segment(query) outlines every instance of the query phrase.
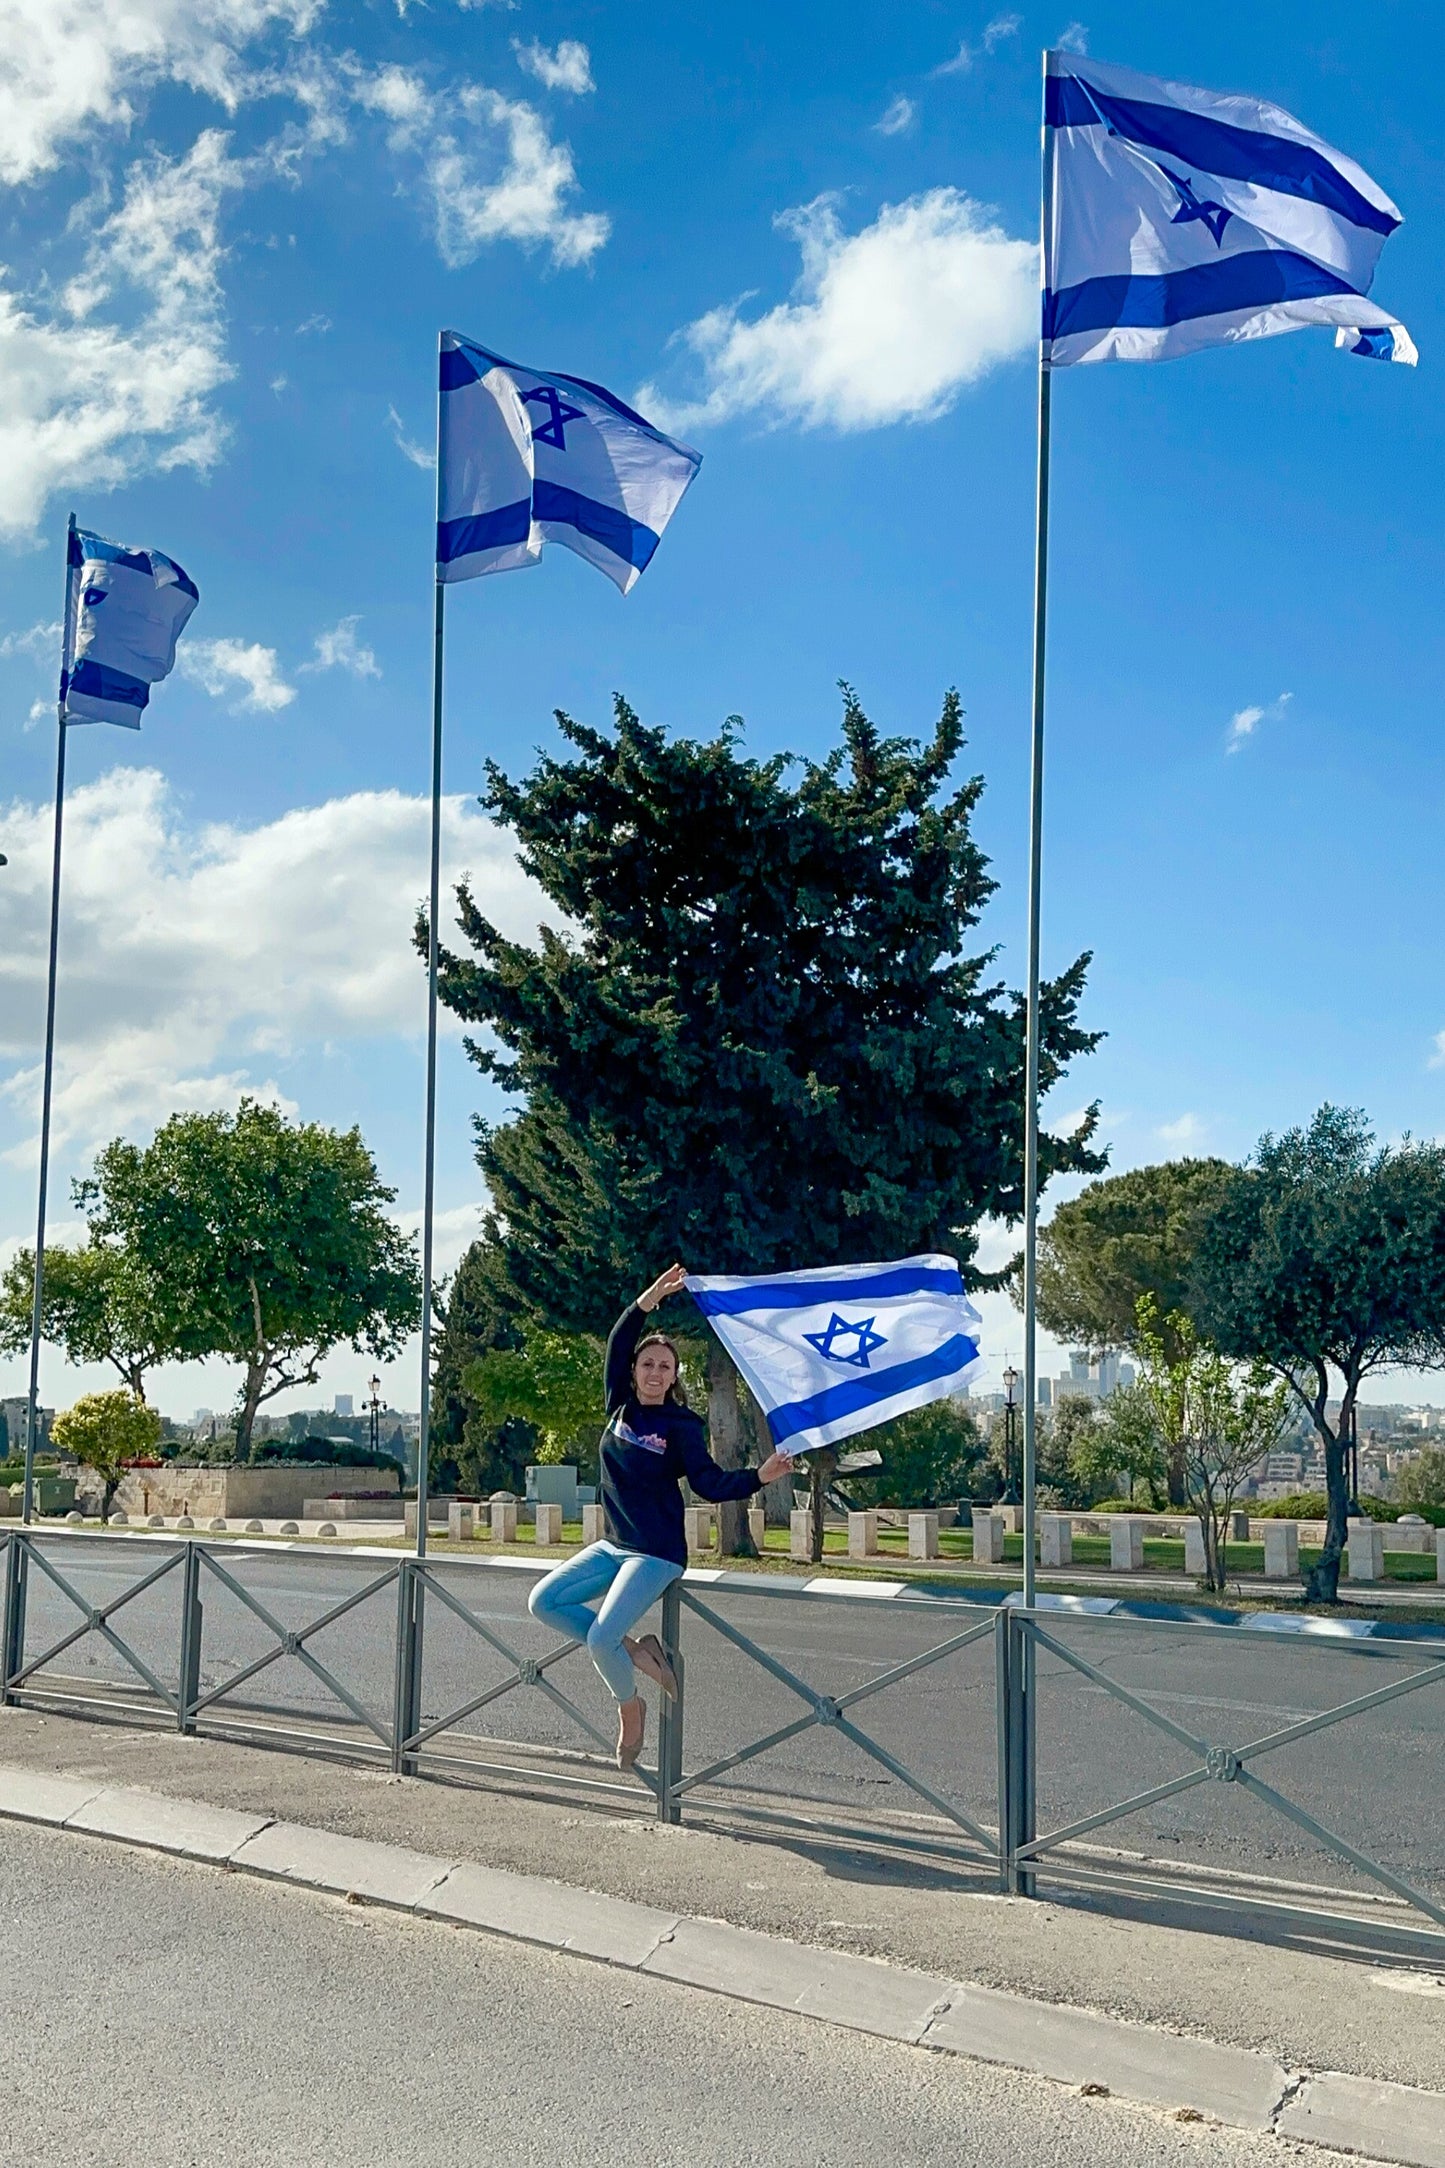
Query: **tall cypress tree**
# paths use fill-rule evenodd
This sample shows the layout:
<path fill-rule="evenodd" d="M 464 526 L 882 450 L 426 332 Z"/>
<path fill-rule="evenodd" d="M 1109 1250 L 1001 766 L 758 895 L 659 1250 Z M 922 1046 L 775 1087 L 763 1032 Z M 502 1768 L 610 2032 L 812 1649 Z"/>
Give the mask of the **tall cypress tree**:
<path fill-rule="evenodd" d="M 740 1272 L 862 1261 L 940 1247 L 971 1263 L 980 1218 L 1021 1214 L 1024 1001 L 993 978 L 994 952 L 969 945 L 995 884 L 970 830 L 982 780 L 948 781 L 963 742 L 961 705 L 951 692 L 929 740 L 883 738 L 844 687 L 843 742 L 825 762 L 745 758 L 736 717 L 705 743 L 666 737 L 618 699 L 611 733 L 556 717 L 571 754 L 544 758 L 521 783 L 490 767 L 483 805 L 516 835 L 521 861 L 568 922 L 531 947 L 504 938 L 460 886 L 459 919 L 473 954 L 442 953 L 441 999 L 499 1044 L 467 1043 L 471 1059 L 519 1102 L 509 1119 L 478 1126 L 478 1158 L 493 1196 L 488 1262 L 521 1312 L 560 1329 L 602 1331 L 650 1272 L 679 1256 L 694 1270 Z M 1046 1092 L 1097 1039 L 1076 1022 L 1088 956 L 1043 987 L 1041 1084 Z M 1099 1171 L 1094 1109 L 1070 1138 L 1041 1137 L 1041 1174 Z M 741 1453 L 731 1365 L 716 1365 L 714 1449 Z"/>

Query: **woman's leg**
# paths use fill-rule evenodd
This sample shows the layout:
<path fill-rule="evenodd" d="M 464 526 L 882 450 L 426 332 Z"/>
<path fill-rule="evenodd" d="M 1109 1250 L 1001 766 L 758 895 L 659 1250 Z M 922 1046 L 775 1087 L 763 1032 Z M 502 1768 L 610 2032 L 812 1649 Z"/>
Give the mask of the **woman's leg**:
<path fill-rule="evenodd" d="M 681 1575 L 683 1568 L 671 1561 L 642 1555 L 623 1557 L 586 1638 L 589 1652 L 602 1678 L 619 1702 L 630 1701 L 637 1693 L 637 1682 L 632 1662 L 622 1645 L 625 1636 L 670 1584 Z"/>
<path fill-rule="evenodd" d="M 599 1543 L 588 1547 L 573 1558 L 553 1568 L 533 1586 L 528 1599 L 529 1611 L 542 1623 L 580 1642 L 586 1642 L 598 1616 L 585 1601 L 604 1592 L 627 1560 L 611 1544 Z"/>

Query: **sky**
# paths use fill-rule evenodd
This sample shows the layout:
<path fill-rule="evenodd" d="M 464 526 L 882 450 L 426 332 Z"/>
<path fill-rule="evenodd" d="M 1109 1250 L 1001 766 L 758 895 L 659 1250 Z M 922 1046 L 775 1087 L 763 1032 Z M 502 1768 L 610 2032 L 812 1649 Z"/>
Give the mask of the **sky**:
<path fill-rule="evenodd" d="M 0 0 L 0 852 L 0 1262 L 33 1237 L 60 598 L 66 516 L 180 559 L 202 601 L 141 730 L 70 733 L 50 1238 L 77 1239 L 69 1186 L 110 1136 L 146 1137 L 171 1111 L 268 1096 L 308 1119 L 363 1128 L 406 1226 L 419 1223 L 425 986 L 407 936 L 426 881 L 436 336 L 448 325 L 517 360 L 601 380 L 702 451 L 702 472 L 630 597 L 560 549 L 535 574 L 454 588 L 448 610 L 445 863 L 525 938 L 541 904 L 476 801 L 487 758 L 518 774 L 555 741 L 554 709 L 602 723 L 619 691 L 651 722 L 698 735 L 741 713 L 749 750 L 823 756 L 837 740 L 840 677 L 890 732 L 926 732 L 952 684 L 968 711 L 962 771 L 986 778 L 976 829 L 1001 886 L 979 935 L 1022 980 L 1032 576 L 1040 49 L 1048 44 L 1281 104 L 1360 162 L 1404 211 L 1374 285 L 1420 346 L 1418 371 L 1355 361 L 1317 330 L 1159 365 L 1073 368 L 1055 379 L 1043 967 L 1092 951 L 1083 1020 L 1107 1036 L 1048 1102 L 1058 1124 L 1097 1098 L 1114 1168 L 1200 1151 L 1238 1158 L 1327 1101 L 1365 1108 L 1382 1138 L 1445 1134 L 1442 792 L 1441 270 L 1445 241 L 1434 88 L 1443 32 L 1421 0 L 1216 5 L 916 6 L 606 6 L 595 0 Z M 487 1092 L 445 1022 L 439 1088 L 438 1261 L 456 1262 L 484 1206 L 469 1127 Z M 159 1374 L 166 1412 L 229 1404 L 233 1376 L 218 1363 Z M 341 1349 L 297 1406 L 361 1388 L 371 1362 Z M 1022 1348 L 1017 1314 L 1002 1297 L 983 1304 L 994 1371 Z M 47 1404 L 107 1382 L 45 1354 Z M 418 1406 L 416 1349 L 382 1373 L 392 1406 Z M 1445 1400 L 1445 1379 L 1405 1377 L 1375 1396 Z M 0 1394 L 24 1389 L 20 1362 L 0 1363 Z"/>

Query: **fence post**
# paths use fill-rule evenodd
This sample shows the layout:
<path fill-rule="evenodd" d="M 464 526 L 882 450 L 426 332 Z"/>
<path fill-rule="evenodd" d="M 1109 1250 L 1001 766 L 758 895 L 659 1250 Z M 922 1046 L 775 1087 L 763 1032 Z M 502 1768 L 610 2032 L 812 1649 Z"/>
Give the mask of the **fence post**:
<path fill-rule="evenodd" d="M 657 1820 L 663 1824 L 679 1824 L 682 1810 L 675 1789 L 682 1776 L 684 1729 L 684 1661 L 681 1650 L 681 1603 L 678 1583 L 674 1580 L 663 1593 L 661 1608 L 661 1643 L 677 1679 L 678 1693 L 675 1701 L 662 1694 L 659 1707 Z"/>
<path fill-rule="evenodd" d="M 412 1559 L 404 1558 L 399 1562 L 397 1623 L 394 1647 L 394 1685 L 392 1767 L 397 1774 L 416 1775 L 417 1757 L 406 1752 L 406 1743 L 420 1726 L 424 1586 L 424 1571 Z"/>
<path fill-rule="evenodd" d="M 0 1637 L 0 1702 L 10 1706 L 15 1698 L 11 1690 L 11 1681 L 23 1666 L 25 1637 L 26 1591 L 28 1561 L 27 1548 L 28 1538 L 12 1530 L 7 1537 L 7 1564 L 4 1595 L 3 1633 Z"/>
<path fill-rule="evenodd" d="M 178 1731 L 193 1736 L 196 1726 L 196 1705 L 199 1695 L 203 1607 L 200 1596 L 200 1554 L 197 1544 L 187 1541 L 182 1570 L 182 1602 L 178 1708 Z"/>
<path fill-rule="evenodd" d="M 998 1858 L 1000 1887 L 1004 1892 L 1012 1889 L 1010 1702 L 1009 1680 L 1010 1664 L 1009 1611 L 1001 1604 L 995 1614 L 996 1724 L 997 1732 Z"/>
<path fill-rule="evenodd" d="M 1012 1893 L 1028 1897 L 1034 1896 L 1036 1877 L 1032 1863 L 1019 1861 L 1018 1850 L 1036 1836 L 1036 1744 L 1035 1649 L 1030 1615 L 1010 1608 L 1007 1613 L 1008 1656 L 1007 1671 L 1007 1797 L 1008 1821 L 1007 1886 Z"/>

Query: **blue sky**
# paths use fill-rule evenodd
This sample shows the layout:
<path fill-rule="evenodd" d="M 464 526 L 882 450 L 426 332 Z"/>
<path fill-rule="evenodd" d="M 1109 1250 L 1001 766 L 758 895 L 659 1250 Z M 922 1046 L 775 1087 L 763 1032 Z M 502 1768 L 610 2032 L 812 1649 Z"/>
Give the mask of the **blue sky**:
<path fill-rule="evenodd" d="M 923 730 L 957 683 L 986 791 L 978 828 L 1003 886 L 985 930 L 1021 972 L 1035 387 L 1031 361 L 1040 47 L 1063 37 L 1140 69 L 1273 98 L 1357 158 L 1404 210 L 1375 285 L 1420 345 L 1419 371 L 1364 365 L 1314 331 L 1155 367 L 1078 368 L 1057 378 L 1044 944 L 1046 968 L 1093 948 L 1086 1018 L 1109 1037 L 1056 1098 L 1055 1118 L 1099 1096 L 1116 1166 L 1198 1149 L 1235 1155 L 1329 1099 L 1367 1107 L 1382 1135 L 1445 1131 L 1441 806 L 1440 218 L 1432 13 L 1419 5 L 1088 5 L 1078 22 L 1061 9 L 765 7 L 368 0 L 0 0 L 0 850 L 0 1255 L 30 1231 L 53 729 L 49 715 L 65 514 L 179 557 L 202 590 L 184 656 L 139 733 L 74 733 L 53 1220 L 99 1141 L 257 1088 L 320 1120 L 361 1123 L 412 1220 L 419 1200 L 422 983 L 404 939 L 425 875 L 435 338 L 447 323 L 521 360 L 591 376 L 645 402 L 704 452 L 702 474 L 630 598 L 558 550 L 537 574 L 457 589 L 450 607 L 446 850 L 521 931 L 533 901 L 473 803 L 484 757 L 526 764 L 559 706 L 601 720 L 617 688 L 651 720 L 696 733 L 739 711 L 754 750 L 826 751 L 844 676 L 890 730 Z M 454 1039 L 443 1050 L 439 1176 L 444 1258 L 465 1242 L 480 1196 L 467 1123 L 480 1091 Z M 174 1412 L 229 1395 L 217 1368 L 160 1381 Z M 346 1354 L 328 1365 L 326 1391 L 354 1389 L 370 1366 Z M 990 1309 L 992 1350 L 1017 1354 L 1017 1323 Z M 47 1357 L 47 1400 L 87 1384 Z M 393 1403 L 417 1405 L 405 1367 L 387 1377 Z"/>

